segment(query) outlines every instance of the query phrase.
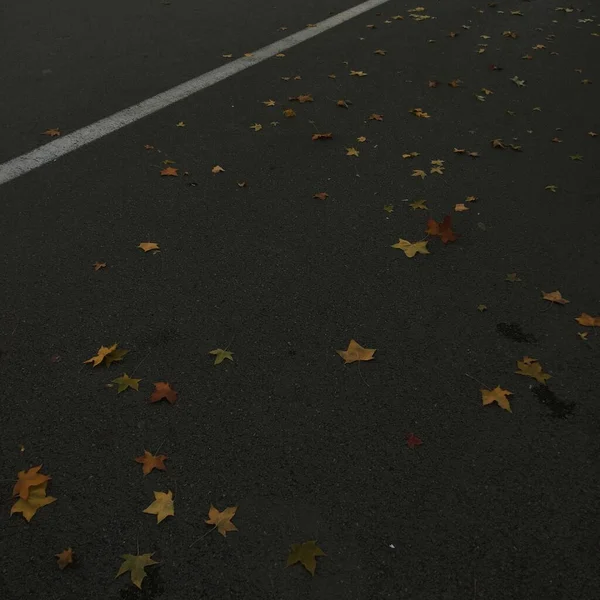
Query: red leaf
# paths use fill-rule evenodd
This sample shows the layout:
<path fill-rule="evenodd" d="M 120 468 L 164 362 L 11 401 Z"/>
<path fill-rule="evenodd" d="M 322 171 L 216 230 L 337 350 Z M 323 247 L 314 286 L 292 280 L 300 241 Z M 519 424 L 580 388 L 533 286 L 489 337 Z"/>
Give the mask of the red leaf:
<path fill-rule="evenodd" d="M 412 433 L 411 433 L 407 435 L 407 444 L 409 448 L 414 449 L 415 447 L 423 444 L 423 441 L 418 437 Z"/>

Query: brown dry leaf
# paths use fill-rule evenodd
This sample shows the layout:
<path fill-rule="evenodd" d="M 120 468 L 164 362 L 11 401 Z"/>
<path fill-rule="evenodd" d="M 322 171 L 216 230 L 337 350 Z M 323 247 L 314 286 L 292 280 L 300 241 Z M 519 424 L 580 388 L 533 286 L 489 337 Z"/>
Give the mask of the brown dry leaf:
<path fill-rule="evenodd" d="M 153 514 L 157 516 L 157 524 L 161 523 L 166 518 L 169 516 L 174 516 L 174 505 L 172 492 L 170 490 L 166 493 L 157 491 L 153 491 L 155 499 L 143 512 L 147 514 Z"/>
<path fill-rule="evenodd" d="M 418 118 L 430 118 L 430 115 L 426 112 L 425 112 L 420 108 L 414 108 L 409 111 Z"/>
<path fill-rule="evenodd" d="M 535 359 L 524 357 L 522 361 L 517 361 L 517 366 L 519 370 L 514 373 L 535 378 L 540 384 L 546 385 L 546 381 L 552 377 L 548 374 L 543 372 L 541 364 Z"/>
<path fill-rule="evenodd" d="M 144 243 L 140 243 L 137 247 L 141 249 L 146 253 L 152 250 L 159 250 L 159 246 L 157 243 L 151 242 L 142 242 Z"/>
<path fill-rule="evenodd" d="M 413 169 L 412 177 L 420 177 L 423 179 L 425 178 L 427 174 L 423 170 L 419 169 Z"/>
<path fill-rule="evenodd" d="M 213 174 L 217 174 L 225 171 L 226 170 L 219 165 L 214 165 L 216 166 L 212 167 L 211 171 Z"/>
<path fill-rule="evenodd" d="M 55 555 L 57 559 L 58 568 L 62 570 L 69 565 L 73 563 L 73 550 L 69 547 L 60 553 Z"/>
<path fill-rule="evenodd" d="M 156 469 L 165 471 L 166 469 L 164 462 L 168 457 L 165 455 L 154 455 L 148 451 L 144 449 L 144 455 L 135 458 L 134 460 L 138 463 L 143 464 L 143 472 L 144 476 L 149 474 L 153 469 Z"/>
<path fill-rule="evenodd" d="M 40 485 L 50 480 L 49 476 L 39 473 L 42 465 L 37 465 L 39 466 L 33 467 L 26 471 L 18 471 L 18 478 L 13 488 L 13 496 L 18 496 L 23 499 L 27 499 L 29 496 L 29 492 L 30 488 Z"/>
<path fill-rule="evenodd" d="M 348 148 L 346 148 L 346 155 L 349 156 L 359 157 L 359 152 L 356 148 L 352 147 Z"/>
<path fill-rule="evenodd" d="M 420 153 L 419 153 L 415 151 L 408 153 L 404 153 L 401 155 L 403 159 L 405 159 L 414 158 L 420 155 Z"/>
<path fill-rule="evenodd" d="M 451 215 L 446 215 L 442 222 L 438 223 L 433 219 L 429 219 L 427 223 L 426 233 L 433 236 L 439 236 L 444 244 L 458 240 L 459 235 L 452 230 L 451 221 Z"/>
<path fill-rule="evenodd" d="M 368 75 L 369 74 L 361 70 L 357 71 L 355 70 L 351 70 L 350 73 L 351 76 L 363 77 Z"/>
<path fill-rule="evenodd" d="M 279 53 L 274 56 L 277 58 L 281 58 L 285 57 L 285 54 L 283 53 Z"/>
<path fill-rule="evenodd" d="M 387 52 L 386 50 L 378 49 L 374 51 L 374 54 L 378 55 L 385 56 Z"/>
<path fill-rule="evenodd" d="M 405 254 L 408 258 L 413 258 L 417 254 L 430 254 L 427 248 L 428 241 L 420 241 L 413 243 L 411 243 L 408 241 L 400 238 L 398 242 L 390 247 L 394 248 L 401 249 Z"/>
<path fill-rule="evenodd" d="M 465 154 L 466 150 L 464 149 L 460 149 L 455 147 L 454 149 L 453 147 L 453 152 L 459 154 Z"/>
<path fill-rule="evenodd" d="M 410 207 L 414 210 L 419 209 L 428 210 L 428 208 L 425 203 L 428 201 L 425 199 L 419 199 L 409 204 Z"/>
<path fill-rule="evenodd" d="M 316 544 L 316 539 L 299 544 L 292 544 L 286 565 L 288 567 L 300 562 L 310 574 L 314 576 L 317 564 L 316 561 L 316 557 L 325 556 L 325 554 Z"/>
<path fill-rule="evenodd" d="M 586 313 L 582 313 L 579 317 L 576 318 L 576 321 L 580 324 L 584 326 L 596 327 L 600 327 L 600 316 L 594 317 Z"/>
<path fill-rule="evenodd" d="M 106 263 L 95 262 L 93 266 L 95 271 L 97 271 L 101 269 L 106 268 Z"/>
<path fill-rule="evenodd" d="M 457 213 L 458 212 L 468 211 L 470 209 L 463 203 L 456 203 L 454 209 Z"/>
<path fill-rule="evenodd" d="M 563 305 L 564 305 L 570 302 L 569 300 L 563 298 L 559 290 L 553 291 L 555 292 L 546 293 L 542 291 L 542 295 L 543 299 L 547 300 L 553 303 L 557 303 Z"/>
<path fill-rule="evenodd" d="M 358 361 L 368 361 L 372 360 L 376 349 L 372 349 L 364 348 L 353 339 L 351 339 L 346 350 L 337 350 L 338 355 L 344 359 L 345 364 L 352 363 Z"/>
<path fill-rule="evenodd" d="M 330 132 L 326 133 L 316 133 L 312 135 L 312 139 L 313 141 L 322 140 L 332 139 L 334 135 Z"/>
<path fill-rule="evenodd" d="M 52 128 L 43 132 L 43 134 L 52 137 L 60 136 L 61 134 L 60 130 L 56 128 Z"/>
<path fill-rule="evenodd" d="M 445 161 L 441 159 L 433 159 L 435 160 L 431 160 L 431 164 L 434 165 L 442 167 L 443 166 Z"/>
<path fill-rule="evenodd" d="M 256 132 L 260 131 L 263 127 L 262 125 L 258 123 L 255 123 L 249 127 L 254 130 Z"/>
<path fill-rule="evenodd" d="M 287 118 L 291 118 L 296 116 L 296 114 L 294 110 L 290 108 L 283 110 L 283 115 Z"/>
<path fill-rule="evenodd" d="M 319 193 L 315 193 L 313 196 L 314 199 L 325 200 L 327 199 L 329 195 L 325 192 L 321 192 Z"/>
<path fill-rule="evenodd" d="M 499 386 L 498 386 L 492 390 L 481 389 L 482 399 L 483 405 L 487 405 L 492 403 L 497 402 L 500 407 L 507 411 L 512 412 L 509 404 L 508 396 L 512 395 L 512 392 L 503 389 Z"/>
<path fill-rule="evenodd" d="M 160 171 L 160 175 L 163 176 L 178 176 L 178 168 L 168 167 Z"/>
<path fill-rule="evenodd" d="M 311 94 L 305 94 L 303 95 L 299 95 L 295 97 L 289 97 L 288 100 L 291 101 L 298 101 L 299 103 L 314 102 L 313 98 Z"/>
<path fill-rule="evenodd" d="M 174 390 L 173 390 L 168 382 L 155 382 L 153 385 L 156 387 L 150 397 L 150 402 L 154 403 L 163 399 L 166 399 L 170 404 L 174 404 L 176 402 L 178 393 Z"/>
<path fill-rule="evenodd" d="M 213 525 L 225 538 L 227 532 L 238 531 L 238 530 L 231 520 L 235 515 L 238 506 L 229 507 L 220 513 L 212 504 L 208 514 L 209 519 L 205 521 L 206 524 Z"/>
<path fill-rule="evenodd" d="M 457 88 L 461 86 L 462 80 L 458 79 L 454 79 L 448 83 L 449 86 L 453 88 Z"/>
<path fill-rule="evenodd" d="M 248 58 L 253 56 L 253 53 L 245 53 L 243 56 Z"/>
<path fill-rule="evenodd" d="M 56 498 L 50 496 L 46 496 L 46 489 L 48 482 L 46 481 L 38 485 L 32 486 L 28 489 L 28 497 L 25 499 L 20 497 L 11 508 L 10 514 L 18 513 L 22 513 L 23 517 L 29 522 L 40 508 L 56 501 Z"/>
<path fill-rule="evenodd" d="M 369 120 L 383 121 L 383 115 L 381 114 L 373 113 L 369 116 Z"/>
<path fill-rule="evenodd" d="M 182 128 L 186 126 L 185 123 L 186 122 L 181 121 L 176 124 L 177 127 L 181 127 Z"/>
<path fill-rule="evenodd" d="M 267 100 L 262 102 L 265 106 L 270 107 L 275 106 L 276 104 L 275 100 L 269 99 Z"/>
<path fill-rule="evenodd" d="M 502 139 L 496 138 L 498 139 L 495 139 L 491 140 L 491 146 L 494 148 L 505 149 L 505 147 L 504 143 Z"/>
<path fill-rule="evenodd" d="M 428 87 L 431 88 L 436 88 L 439 84 L 439 82 L 435 80 L 429 80 L 428 83 Z"/>
<path fill-rule="evenodd" d="M 368 139 L 364 136 L 361 136 L 357 138 L 357 142 L 362 143 L 366 142 L 367 140 Z"/>
<path fill-rule="evenodd" d="M 349 107 L 349 106 L 346 100 L 342 99 L 341 99 L 337 101 L 336 104 L 338 107 L 342 107 L 348 109 Z"/>
<path fill-rule="evenodd" d="M 588 134 L 591 137 L 597 137 L 599 134 L 598 133 L 593 131 L 589 131 Z"/>

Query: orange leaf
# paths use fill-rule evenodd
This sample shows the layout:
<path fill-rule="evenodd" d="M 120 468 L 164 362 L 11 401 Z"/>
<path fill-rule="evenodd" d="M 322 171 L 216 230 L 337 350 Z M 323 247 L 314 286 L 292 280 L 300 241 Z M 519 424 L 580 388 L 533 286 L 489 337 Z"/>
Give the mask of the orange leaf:
<path fill-rule="evenodd" d="M 569 303 L 570 301 L 563 298 L 561 292 L 557 290 L 550 293 L 546 293 L 542 291 L 543 299 L 547 300 L 553 303 L 557 303 L 563 305 Z"/>
<path fill-rule="evenodd" d="M 157 243 L 151 242 L 143 242 L 138 245 L 138 248 L 142 249 L 145 253 L 152 250 L 159 250 L 159 246 Z"/>
<path fill-rule="evenodd" d="M 170 404 L 174 404 L 177 398 L 178 393 L 172 389 L 169 383 L 165 382 L 154 382 L 155 389 L 153 393 L 151 394 L 150 399 L 151 402 L 156 402 L 162 399 L 166 399 Z"/>
<path fill-rule="evenodd" d="M 347 350 L 337 350 L 338 355 L 344 359 L 345 364 L 351 363 L 357 361 L 367 361 L 372 360 L 376 349 L 372 349 L 364 348 L 353 339 L 351 339 L 348 346 Z"/>
<path fill-rule="evenodd" d="M 168 457 L 165 455 L 154 455 L 149 452 L 146 449 L 143 456 L 137 457 L 133 460 L 143 465 L 143 474 L 146 475 L 150 473 L 154 469 L 162 470 L 166 470 L 166 465 L 165 467 L 164 462 Z"/>
<path fill-rule="evenodd" d="M 51 137 L 60 136 L 61 134 L 60 130 L 56 128 L 52 128 L 43 132 L 44 135 L 47 135 Z"/>
<path fill-rule="evenodd" d="M 60 569 L 63 570 L 67 566 L 73 563 L 73 553 L 72 548 L 69 548 L 60 553 L 55 555 L 58 558 L 57 563 Z"/>
<path fill-rule="evenodd" d="M 178 168 L 168 167 L 160 171 L 160 175 L 163 176 L 178 176 Z"/>
<path fill-rule="evenodd" d="M 509 395 L 512 395 L 512 392 L 503 389 L 498 386 L 492 390 L 481 389 L 483 405 L 487 405 L 492 403 L 497 402 L 500 407 L 507 411 L 512 412 L 510 406 L 508 398 Z"/>
<path fill-rule="evenodd" d="M 577 322 L 584 326 L 591 326 L 600 327 L 600 316 L 594 317 L 586 313 L 582 313 L 579 317 L 576 318 Z"/>

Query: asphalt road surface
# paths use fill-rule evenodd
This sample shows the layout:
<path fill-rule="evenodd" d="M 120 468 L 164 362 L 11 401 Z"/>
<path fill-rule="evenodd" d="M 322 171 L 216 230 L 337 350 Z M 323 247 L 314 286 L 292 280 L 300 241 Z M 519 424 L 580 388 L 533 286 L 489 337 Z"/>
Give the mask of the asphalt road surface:
<path fill-rule="evenodd" d="M 600 316 L 600 151 L 599 9 L 590 0 L 486 2 L 425 0 L 421 5 L 393 0 L 118 131 L 0 186 L 1 234 L 0 376 L 2 381 L 2 483 L 0 595 L 3 599 L 336 600 L 597 600 L 600 596 L 598 329 L 575 321 L 583 313 Z M 203 73 L 253 51 L 351 7 L 352 0 L 220 2 L 139 0 L 91 2 L 33 0 L 4 5 L 0 19 L 2 46 L 0 163 L 53 141 L 42 132 L 57 127 L 63 136 Z M 39 465 L 51 478 L 46 492 L 57 499 L 27 521 L 11 509 L 17 472 Z M 117 570 L 126 554 L 155 553 L 140 591 Z M 285 567 L 290 545 L 311 540 L 323 550 L 313 576 L 299 564 Z M 210 505 L 239 507 L 233 521 L 239 531 L 222 536 L 205 523 Z M 157 490 L 174 494 L 175 514 L 158 525 L 154 516 L 143 513 Z M 459 238 L 447 244 L 425 232 L 427 221 L 450 215 Z M 113 342 L 130 351 L 121 362 L 93 367 L 83 361 Z M 338 353 L 353 339 L 375 351 L 374 360 L 345 364 Z M 146 450 L 167 455 L 166 470 L 145 475 L 134 459 Z M 514 372 L 525 355 L 536 359 L 550 378 L 546 385 Z M 498 386 L 510 392 L 511 413 L 495 403 L 483 406 L 481 390 Z M 168 381 L 179 394 L 175 403 L 149 401 L 154 382 Z M 399 239 L 427 242 L 428 253 L 411 258 L 395 247 Z M 141 380 L 138 390 L 118 392 L 112 380 L 126 373 Z M 54 555 L 71 546 L 75 563 L 60 571 Z M 213 365 L 216 347 L 233 351 L 233 360 Z M 569 304 L 545 301 L 541 294 L 560 290 Z M 161 251 L 143 253 L 140 242 L 156 242 Z M 312 141 L 312 134 L 332 132 L 332 139 Z M 167 167 L 177 169 L 178 177 L 159 175 Z M 313 103 L 288 100 L 309 93 Z M 423 443 L 409 448 L 410 433 Z M 409 206 L 424 198 L 427 210 Z"/>

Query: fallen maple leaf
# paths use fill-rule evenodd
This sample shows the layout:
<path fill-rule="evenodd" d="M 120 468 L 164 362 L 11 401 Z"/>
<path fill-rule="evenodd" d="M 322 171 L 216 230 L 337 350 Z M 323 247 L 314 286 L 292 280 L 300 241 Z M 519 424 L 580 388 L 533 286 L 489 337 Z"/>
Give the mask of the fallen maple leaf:
<path fill-rule="evenodd" d="M 412 177 L 420 177 L 423 179 L 425 178 L 427 174 L 423 170 L 419 169 L 413 169 Z"/>
<path fill-rule="evenodd" d="M 346 100 L 342 99 L 341 99 L 336 102 L 337 107 L 338 106 L 347 109 L 349 108 L 349 106 Z"/>
<path fill-rule="evenodd" d="M 570 302 L 569 300 L 563 298 L 560 291 L 556 290 L 556 291 L 548 293 L 542 292 L 542 298 L 549 301 L 553 303 L 557 303 L 563 305 L 564 305 Z"/>
<path fill-rule="evenodd" d="M 338 355 L 344 359 L 345 365 L 357 361 L 367 361 L 372 360 L 376 349 L 372 349 L 364 348 L 353 339 L 351 339 L 348 346 L 347 350 L 337 350 Z"/>
<path fill-rule="evenodd" d="M 503 139 L 492 139 L 491 142 L 492 147 L 495 148 L 505 149 L 505 146 L 502 140 Z"/>
<path fill-rule="evenodd" d="M 458 79 L 454 79 L 448 83 L 449 86 L 455 88 L 459 87 L 462 82 L 462 80 Z"/>
<path fill-rule="evenodd" d="M 305 94 L 303 95 L 299 95 L 295 97 L 289 97 L 288 100 L 293 101 L 297 101 L 300 103 L 313 102 L 314 100 L 311 94 Z"/>
<path fill-rule="evenodd" d="M 412 433 L 411 433 L 407 435 L 407 446 L 411 449 L 413 449 L 418 446 L 423 444 L 422 440 L 418 437 Z"/>
<path fill-rule="evenodd" d="M 49 476 L 39 473 L 39 471 L 42 467 L 42 465 L 37 465 L 39 466 L 33 467 L 26 471 L 19 471 L 17 476 L 18 478 L 13 488 L 13 496 L 18 496 L 23 499 L 28 499 L 30 488 L 40 485 L 50 480 Z"/>
<path fill-rule="evenodd" d="M 444 216 L 443 222 L 438 223 L 433 219 L 429 219 L 427 223 L 426 233 L 435 236 L 439 236 L 444 244 L 456 241 L 459 236 L 451 229 L 451 215 Z"/>
<path fill-rule="evenodd" d="M 460 212 L 467 211 L 470 209 L 463 203 L 457 203 L 454 208 L 455 212 Z"/>
<path fill-rule="evenodd" d="M 121 361 L 130 350 L 118 349 L 118 343 L 116 343 L 109 347 L 101 346 L 96 355 L 84 362 L 83 364 L 92 363 L 94 368 L 95 367 L 104 362 L 107 367 L 114 362 Z"/>
<path fill-rule="evenodd" d="M 425 112 L 420 108 L 414 108 L 409 111 L 418 118 L 430 118 L 430 115 L 426 112 Z"/>
<path fill-rule="evenodd" d="M 428 83 L 428 87 L 431 88 L 436 88 L 439 84 L 439 82 L 435 80 L 429 80 Z"/>
<path fill-rule="evenodd" d="M 270 99 L 262 102 L 265 106 L 270 107 L 275 106 L 276 104 L 275 100 Z"/>
<path fill-rule="evenodd" d="M 554 193 L 557 191 L 558 187 L 559 186 L 553 185 L 549 185 L 545 186 L 545 189 Z"/>
<path fill-rule="evenodd" d="M 213 174 L 217 174 L 225 171 L 226 170 L 219 165 L 214 165 L 216 166 L 212 167 L 211 171 Z"/>
<path fill-rule="evenodd" d="M 594 317 L 586 313 L 582 313 L 579 317 L 575 318 L 577 322 L 584 326 L 596 327 L 600 327 L 600 316 Z"/>
<path fill-rule="evenodd" d="M 32 486 L 28 489 L 28 498 L 19 498 L 12 507 L 10 513 L 11 515 L 15 513 L 22 513 L 23 517 L 29 522 L 40 508 L 56 501 L 56 498 L 50 496 L 46 496 L 46 489 L 48 482 L 46 481 L 38 485 Z"/>
<path fill-rule="evenodd" d="M 225 349 L 218 348 L 210 351 L 208 354 L 215 355 L 214 365 L 217 365 L 221 363 L 226 359 L 233 361 L 232 352 Z"/>
<path fill-rule="evenodd" d="M 512 412 L 510 406 L 508 398 L 513 393 L 507 390 L 503 390 L 500 386 L 498 386 L 492 390 L 481 389 L 483 405 L 487 405 L 492 403 L 497 402 L 500 407 L 507 411 Z"/>
<path fill-rule="evenodd" d="M 435 166 L 430 168 L 430 174 L 436 174 L 443 175 L 444 171 L 444 168 L 439 166 Z"/>
<path fill-rule="evenodd" d="M 545 385 L 547 380 L 552 377 L 548 374 L 543 372 L 541 364 L 535 359 L 524 357 L 522 361 L 517 361 L 517 366 L 519 370 L 514 373 L 534 378 L 540 383 Z"/>
<path fill-rule="evenodd" d="M 292 544 L 291 547 L 290 553 L 287 559 L 287 567 L 291 566 L 299 562 L 314 576 L 316 568 L 316 557 L 322 556 L 326 556 L 324 552 L 316 545 L 316 540 L 308 541 L 301 544 Z"/>
<path fill-rule="evenodd" d="M 505 280 L 511 282 L 518 282 L 522 281 L 517 275 L 517 273 L 509 273 L 508 275 L 507 273 Z"/>
<path fill-rule="evenodd" d="M 176 124 L 177 127 L 185 127 L 185 122 L 181 121 Z"/>
<path fill-rule="evenodd" d="M 367 73 L 363 71 L 359 71 L 351 70 L 350 73 L 351 77 L 352 76 L 362 77 L 367 76 Z"/>
<path fill-rule="evenodd" d="M 174 516 L 174 505 L 172 492 L 170 490 L 166 493 L 157 491 L 153 491 L 155 499 L 143 512 L 147 514 L 153 514 L 157 516 L 157 523 L 159 523 L 169 516 Z"/>
<path fill-rule="evenodd" d="M 330 132 L 326 133 L 316 133 L 312 135 L 312 139 L 313 141 L 322 140 L 332 139 L 334 135 Z"/>
<path fill-rule="evenodd" d="M 165 455 L 154 455 L 145 449 L 143 456 L 136 457 L 134 460 L 138 463 L 143 464 L 143 472 L 144 476 L 149 474 L 153 469 L 156 469 L 165 471 L 166 469 L 164 462 L 168 457 Z"/>
<path fill-rule="evenodd" d="M 467 151 L 464 149 L 460 149 L 455 147 L 453 150 L 454 153 L 461 154 L 463 154 Z"/>
<path fill-rule="evenodd" d="M 56 128 L 52 128 L 43 132 L 44 135 L 47 135 L 51 137 L 60 136 L 61 134 L 60 130 Z"/>
<path fill-rule="evenodd" d="M 584 341 L 586 341 L 589 334 L 588 332 L 577 332 L 577 335 Z"/>
<path fill-rule="evenodd" d="M 220 513 L 212 504 L 208 514 L 209 519 L 205 521 L 206 524 L 213 525 L 225 538 L 227 532 L 238 531 L 238 530 L 231 520 L 235 515 L 238 506 L 229 507 Z"/>
<path fill-rule="evenodd" d="M 146 567 L 158 564 L 158 562 L 153 560 L 152 557 L 153 553 L 138 555 L 125 554 L 120 557 L 124 560 L 116 576 L 118 577 L 129 571 L 131 572 L 131 580 L 134 585 L 140 589 L 141 589 L 143 579 L 147 576 L 145 569 Z"/>
<path fill-rule="evenodd" d="M 159 250 L 159 246 L 157 243 L 151 242 L 143 242 L 145 243 L 140 243 L 137 247 L 141 249 L 146 253 L 152 250 Z"/>
<path fill-rule="evenodd" d="M 374 52 L 374 54 L 378 55 L 385 56 L 387 52 L 386 50 L 378 49 L 377 48 Z"/>
<path fill-rule="evenodd" d="M 399 239 L 398 243 L 391 246 L 393 248 L 401 249 L 409 259 L 410 258 L 414 257 L 417 253 L 422 254 L 430 254 L 427 248 L 428 241 L 420 241 L 413 243 L 403 239 Z"/>
<path fill-rule="evenodd" d="M 294 110 L 290 108 L 284 110 L 283 113 L 286 118 L 291 118 L 296 116 L 296 114 Z"/>
<path fill-rule="evenodd" d="M 467 196 L 465 199 L 466 202 L 475 202 L 477 199 L 477 197 L 475 196 Z"/>
<path fill-rule="evenodd" d="M 168 167 L 166 167 L 166 168 L 160 171 L 160 175 L 163 176 L 178 176 L 178 168 Z"/>
<path fill-rule="evenodd" d="M 352 147 L 348 148 L 346 148 L 346 155 L 349 156 L 359 157 L 359 152 L 356 148 Z"/>
<path fill-rule="evenodd" d="M 588 134 L 591 137 L 597 137 L 599 134 L 598 133 L 593 131 L 589 131 Z"/>
<path fill-rule="evenodd" d="M 383 210 L 389 213 L 390 214 L 393 212 L 394 208 L 395 207 L 391 204 L 387 205 L 384 205 Z"/>
<path fill-rule="evenodd" d="M 481 304 L 477 306 L 477 310 L 481 311 L 479 312 L 485 312 L 483 311 L 487 310 L 487 306 L 483 304 Z"/>
<path fill-rule="evenodd" d="M 177 392 L 172 389 L 169 383 L 165 382 L 155 382 L 153 385 L 156 387 L 150 397 L 150 402 L 156 402 L 165 399 L 171 404 L 174 404 L 177 398 Z"/>
<path fill-rule="evenodd" d="M 409 204 L 410 207 L 414 210 L 419 209 L 428 210 L 428 208 L 425 203 L 428 201 L 425 199 L 419 199 Z"/>
<path fill-rule="evenodd" d="M 255 123 L 249 127 L 254 130 L 256 132 L 260 131 L 262 129 L 262 125 L 258 123 Z"/>
<path fill-rule="evenodd" d="M 373 113 L 369 116 L 369 120 L 383 121 L 383 115 L 381 114 Z"/>
<path fill-rule="evenodd" d="M 93 266 L 95 271 L 97 271 L 103 268 L 106 268 L 106 263 L 95 262 Z"/>
<path fill-rule="evenodd" d="M 73 563 L 73 553 L 72 548 L 69 547 L 60 553 L 55 555 L 57 559 L 58 568 L 62 570 L 69 565 Z"/>
<path fill-rule="evenodd" d="M 117 394 L 129 388 L 139 391 L 139 383 L 142 379 L 136 379 L 130 378 L 125 372 L 121 377 L 116 378 L 111 382 L 118 384 Z"/>
<path fill-rule="evenodd" d="M 321 192 L 319 193 L 315 193 L 313 196 L 314 199 L 325 200 L 328 198 L 328 194 L 325 192 Z"/>
<path fill-rule="evenodd" d="M 361 136 L 357 137 L 357 142 L 362 143 L 366 142 L 367 140 L 368 139 L 364 136 Z"/>

